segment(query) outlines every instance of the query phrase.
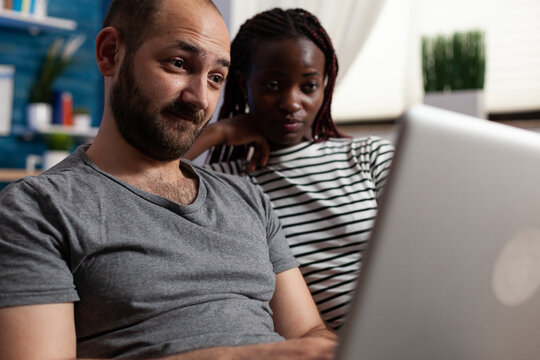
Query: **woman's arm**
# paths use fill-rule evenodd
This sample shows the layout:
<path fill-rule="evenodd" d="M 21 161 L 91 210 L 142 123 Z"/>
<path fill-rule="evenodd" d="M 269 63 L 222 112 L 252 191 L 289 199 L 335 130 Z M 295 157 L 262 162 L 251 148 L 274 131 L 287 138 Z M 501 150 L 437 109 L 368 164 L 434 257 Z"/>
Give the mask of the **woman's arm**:
<path fill-rule="evenodd" d="M 187 160 L 193 160 L 207 150 L 218 145 L 228 145 L 233 146 L 244 145 L 248 145 L 253 147 L 255 151 L 249 162 L 248 170 L 253 171 L 258 164 L 265 166 L 267 163 L 270 150 L 269 145 L 264 136 L 258 132 L 250 119 L 249 115 L 240 115 L 235 117 L 222 120 L 211 124 L 204 129 L 194 143 L 191 148 L 184 156 Z"/>

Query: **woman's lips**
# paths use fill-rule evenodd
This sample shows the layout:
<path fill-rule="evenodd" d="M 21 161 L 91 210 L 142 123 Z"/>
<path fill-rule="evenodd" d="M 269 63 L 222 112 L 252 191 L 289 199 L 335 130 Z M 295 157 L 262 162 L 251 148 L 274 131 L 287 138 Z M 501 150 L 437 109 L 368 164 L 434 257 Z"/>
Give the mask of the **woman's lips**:
<path fill-rule="evenodd" d="M 282 125 L 283 129 L 289 132 L 292 132 L 297 130 L 301 127 L 301 123 L 299 122 L 294 122 L 290 123 L 283 123 Z"/>
<path fill-rule="evenodd" d="M 280 127 L 284 130 L 288 132 L 293 132 L 298 130 L 302 125 L 302 121 L 294 119 L 286 119 L 284 120 L 279 122 Z"/>

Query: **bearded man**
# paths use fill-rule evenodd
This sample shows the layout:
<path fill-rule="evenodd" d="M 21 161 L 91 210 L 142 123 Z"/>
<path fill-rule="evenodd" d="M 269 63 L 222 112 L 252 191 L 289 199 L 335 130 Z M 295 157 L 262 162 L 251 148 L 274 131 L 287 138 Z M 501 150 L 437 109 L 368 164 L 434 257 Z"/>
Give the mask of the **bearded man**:
<path fill-rule="evenodd" d="M 278 220 L 267 198 L 248 182 L 203 169 L 180 159 L 212 116 L 229 68 L 229 39 L 225 23 L 210 0 L 114 0 L 96 41 L 96 61 L 105 81 L 105 107 L 98 135 L 92 144 L 79 147 L 68 159 L 40 175 L 15 182 L 0 193 L 0 359 L 145 358 L 190 359 L 278 358 L 305 359 L 332 358 L 336 336 L 324 326 L 285 240 Z"/>

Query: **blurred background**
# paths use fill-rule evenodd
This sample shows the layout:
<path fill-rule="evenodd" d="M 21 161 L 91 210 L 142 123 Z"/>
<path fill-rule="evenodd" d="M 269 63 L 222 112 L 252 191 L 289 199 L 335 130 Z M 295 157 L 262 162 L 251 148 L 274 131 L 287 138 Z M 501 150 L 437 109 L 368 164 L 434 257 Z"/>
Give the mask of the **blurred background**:
<path fill-rule="evenodd" d="M 227 22 L 232 38 L 245 20 L 258 12 L 275 7 L 304 8 L 317 15 L 330 35 L 338 54 L 340 70 L 332 111 L 341 130 L 352 135 L 367 133 L 392 137 L 396 120 L 409 105 L 424 102 L 497 121 L 534 130 L 540 128 L 540 8 L 539 0 L 359 0 L 214 0 Z M 28 173 L 38 172 L 49 164 L 46 155 L 53 151 L 68 152 L 81 143 L 91 141 L 97 131 L 103 105 L 102 79 L 95 63 L 94 41 L 111 0 L 0 0 L 0 187 Z M 456 84 L 451 81 L 463 77 L 472 80 L 473 74 L 457 75 L 462 70 L 475 69 L 475 84 Z"/>

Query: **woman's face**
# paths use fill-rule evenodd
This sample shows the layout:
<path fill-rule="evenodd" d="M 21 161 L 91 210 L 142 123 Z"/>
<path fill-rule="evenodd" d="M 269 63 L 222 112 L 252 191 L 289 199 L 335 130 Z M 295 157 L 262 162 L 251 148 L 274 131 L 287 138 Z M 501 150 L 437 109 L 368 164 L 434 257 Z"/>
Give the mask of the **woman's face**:
<path fill-rule="evenodd" d="M 248 74 L 239 74 L 238 79 L 247 97 L 249 107 L 255 126 L 266 138 L 269 142 L 272 150 L 293 146 L 303 141 L 312 139 L 312 124 L 323 102 L 325 78 L 325 55 L 309 38 L 301 37 L 296 39 L 265 41 L 258 43 L 252 55 L 252 64 Z"/>

